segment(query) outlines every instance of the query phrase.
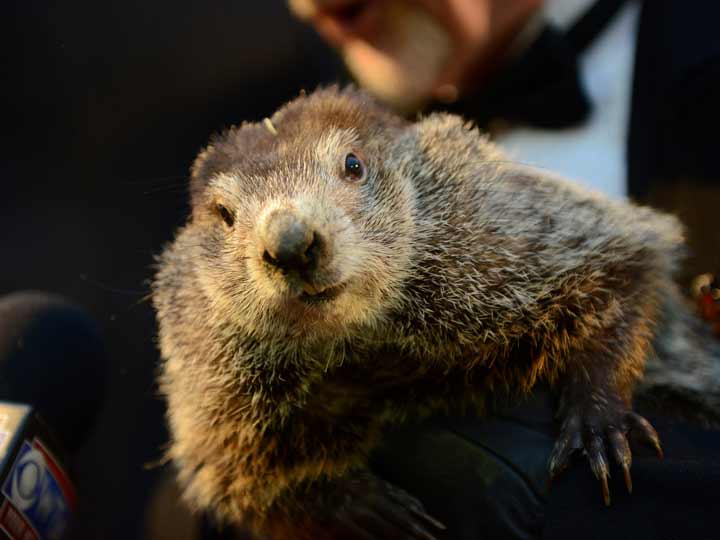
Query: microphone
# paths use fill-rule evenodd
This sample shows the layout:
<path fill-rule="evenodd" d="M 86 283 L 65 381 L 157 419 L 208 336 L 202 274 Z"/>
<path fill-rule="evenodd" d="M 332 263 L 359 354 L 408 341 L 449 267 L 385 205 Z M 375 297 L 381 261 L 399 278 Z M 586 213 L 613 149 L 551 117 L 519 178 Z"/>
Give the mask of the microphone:
<path fill-rule="evenodd" d="M 70 457 L 85 443 L 103 399 L 106 374 L 105 355 L 98 328 L 85 312 L 60 297 L 37 292 L 13 293 L 0 299 L 0 539 L 25 540 L 60 540 L 64 537 L 76 508 L 76 490 L 71 480 Z"/>

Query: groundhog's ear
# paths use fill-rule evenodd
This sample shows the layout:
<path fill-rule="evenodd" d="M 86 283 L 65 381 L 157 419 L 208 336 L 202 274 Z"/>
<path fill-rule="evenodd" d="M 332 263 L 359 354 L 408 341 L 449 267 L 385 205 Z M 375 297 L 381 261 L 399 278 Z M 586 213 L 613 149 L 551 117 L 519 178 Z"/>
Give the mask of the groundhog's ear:
<path fill-rule="evenodd" d="M 208 162 L 211 158 L 214 152 L 214 146 L 211 144 L 206 147 L 197 155 L 192 164 L 190 169 L 191 177 L 191 183 L 202 182 L 206 176 L 205 174 Z"/>
<path fill-rule="evenodd" d="M 196 157 L 190 169 L 190 184 L 189 188 L 191 200 L 191 204 L 194 206 L 207 186 L 213 174 L 213 172 L 217 167 L 217 150 L 214 144 L 209 144 Z"/>
<path fill-rule="evenodd" d="M 501 155 L 498 149 L 489 142 L 487 135 L 483 133 L 472 123 L 459 116 L 445 113 L 434 113 L 417 121 L 411 127 L 417 149 L 425 158 L 438 167 L 452 166 L 457 167 L 467 163 L 476 163 L 480 160 L 485 161 L 501 159 Z"/>
<path fill-rule="evenodd" d="M 214 150 L 211 144 L 206 147 L 198 154 L 190 167 L 190 203 L 194 206 L 200 195 L 207 184 L 208 180 L 207 171 L 207 164 L 212 155 Z"/>

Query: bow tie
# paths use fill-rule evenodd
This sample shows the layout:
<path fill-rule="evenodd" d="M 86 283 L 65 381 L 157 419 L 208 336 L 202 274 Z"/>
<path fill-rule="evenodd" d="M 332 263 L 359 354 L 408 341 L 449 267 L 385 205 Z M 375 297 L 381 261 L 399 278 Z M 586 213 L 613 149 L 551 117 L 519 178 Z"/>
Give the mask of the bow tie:
<path fill-rule="evenodd" d="M 550 25 L 546 25 L 528 49 L 483 86 L 482 90 L 453 104 L 450 108 L 474 119 L 479 125 L 484 126 L 494 120 L 502 120 L 513 124 L 530 125 L 542 128 L 555 129 L 577 125 L 586 120 L 592 109 L 592 105 L 581 84 L 578 67 L 578 57 L 601 32 L 623 4 L 625 0 L 599 0 L 566 31 L 562 31 Z"/>

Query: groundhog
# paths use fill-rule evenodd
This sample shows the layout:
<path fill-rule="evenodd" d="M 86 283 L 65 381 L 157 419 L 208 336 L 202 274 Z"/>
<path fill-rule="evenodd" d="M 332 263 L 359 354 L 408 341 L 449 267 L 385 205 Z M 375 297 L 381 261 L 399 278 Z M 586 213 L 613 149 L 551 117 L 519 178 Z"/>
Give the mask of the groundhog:
<path fill-rule="evenodd" d="M 559 398 L 560 435 L 548 463 L 550 476 L 560 473 L 574 451 L 583 449 L 609 503 L 608 470 L 615 461 L 631 489 L 629 431 L 662 452 L 659 437 L 649 422 L 632 410 L 633 389 L 640 383 L 673 392 L 680 372 L 686 379 L 679 394 L 705 394 L 720 374 L 697 348 L 702 323 L 692 326 L 671 275 L 683 256 L 683 231 L 676 218 L 625 202 L 613 200 L 508 160 L 486 137 L 458 116 L 436 113 L 412 122 L 393 114 L 356 89 L 333 87 L 298 97 L 263 122 L 242 124 L 216 137 L 196 159 L 190 179 L 191 216 L 159 258 L 153 287 L 162 356 L 161 390 L 167 398 L 172 440 L 169 451 L 190 504 L 274 539 L 434 538 L 443 526 L 425 513 L 419 501 L 369 472 L 367 458 L 387 425 L 452 411 L 485 413 L 497 394 L 520 397 L 540 381 L 549 383 Z M 655 362 L 654 379 L 642 379 L 647 358 Z M 707 418 L 717 412 L 718 403 L 707 399 Z M 652 353 L 655 335 L 669 339 Z M 678 367 L 678 355 L 692 360 Z"/>

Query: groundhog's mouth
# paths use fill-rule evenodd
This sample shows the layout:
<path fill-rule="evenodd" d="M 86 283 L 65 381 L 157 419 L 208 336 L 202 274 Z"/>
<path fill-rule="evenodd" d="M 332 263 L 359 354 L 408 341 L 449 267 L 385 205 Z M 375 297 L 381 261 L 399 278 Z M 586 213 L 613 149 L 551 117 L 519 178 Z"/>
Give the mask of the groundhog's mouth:
<path fill-rule="evenodd" d="M 346 285 L 342 284 L 330 287 L 320 289 L 310 284 L 305 284 L 303 287 L 303 292 L 297 297 L 302 303 L 312 305 L 326 303 L 334 299 L 344 290 Z"/>

